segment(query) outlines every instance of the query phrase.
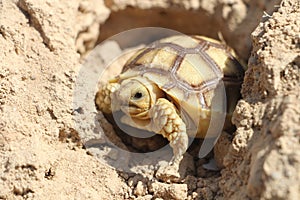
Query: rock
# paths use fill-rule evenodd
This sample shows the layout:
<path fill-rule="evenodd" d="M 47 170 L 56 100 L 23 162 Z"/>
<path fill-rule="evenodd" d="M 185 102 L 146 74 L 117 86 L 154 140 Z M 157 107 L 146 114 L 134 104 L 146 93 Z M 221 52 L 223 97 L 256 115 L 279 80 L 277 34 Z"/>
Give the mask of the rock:
<path fill-rule="evenodd" d="M 154 193 L 154 197 L 157 197 L 165 199 L 170 199 L 179 200 L 186 199 L 187 197 L 187 184 L 177 184 L 175 183 L 169 184 L 158 182 L 154 182 L 150 184 L 149 189 L 150 192 Z"/>
<path fill-rule="evenodd" d="M 186 153 L 180 163 L 179 168 L 177 167 L 179 166 L 169 166 L 167 162 L 160 162 L 160 164 L 159 168 L 156 173 L 155 177 L 166 182 L 179 182 L 183 180 L 188 174 L 194 174 L 195 170 L 195 167 L 193 158 L 190 154 Z"/>
<path fill-rule="evenodd" d="M 142 196 L 135 198 L 135 200 L 152 200 L 153 198 L 152 199 L 153 196 L 149 194 L 148 195 Z"/>
<path fill-rule="evenodd" d="M 196 190 L 197 196 L 198 194 L 199 199 L 212 200 L 214 199 L 214 196 L 212 192 L 209 188 L 205 187 L 207 188 L 199 188 Z"/>
<path fill-rule="evenodd" d="M 145 195 L 147 191 L 145 183 L 141 182 L 143 181 L 138 181 L 138 182 L 134 190 L 134 194 L 137 196 L 143 196 Z"/>
<path fill-rule="evenodd" d="M 300 2 L 297 0 L 283 0 L 278 6 L 276 11 L 272 15 L 264 14 L 264 19 L 257 27 L 252 34 L 253 40 L 253 49 L 248 64 L 248 69 L 245 75 L 243 86 L 241 91 L 243 98 L 237 106 L 234 112 L 232 121 L 238 127 L 233 137 L 232 143 L 224 160 L 225 167 L 222 171 L 222 178 L 219 185 L 224 194 L 224 198 L 229 199 L 299 199 L 300 177 L 300 146 L 299 139 L 300 121 L 299 115 L 300 111 L 299 100 L 299 68 L 300 64 L 299 49 L 299 32 Z"/>
<path fill-rule="evenodd" d="M 228 152 L 228 151 L 230 147 L 231 142 L 230 140 L 232 136 L 231 136 L 227 133 L 226 132 L 222 132 L 222 133 L 218 139 L 218 140 L 214 147 L 214 159 L 216 162 L 218 168 L 221 169 L 225 166 L 224 165 L 223 162 L 224 158 Z"/>

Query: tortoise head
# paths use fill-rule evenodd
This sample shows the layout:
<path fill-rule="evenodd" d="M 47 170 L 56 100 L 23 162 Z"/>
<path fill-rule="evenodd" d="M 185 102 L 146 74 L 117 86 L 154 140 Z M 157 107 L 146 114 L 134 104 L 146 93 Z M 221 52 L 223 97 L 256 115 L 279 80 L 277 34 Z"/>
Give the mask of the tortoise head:
<path fill-rule="evenodd" d="M 120 87 L 115 97 L 117 98 L 120 104 L 121 110 L 126 114 L 134 118 L 143 119 L 149 119 L 149 111 L 155 103 L 156 99 L 162 97 L 163 93 L 157 86 L 157 85 L 142 77 L 135 77 L 137 78 L 132 78 L 121 81 Z"/>

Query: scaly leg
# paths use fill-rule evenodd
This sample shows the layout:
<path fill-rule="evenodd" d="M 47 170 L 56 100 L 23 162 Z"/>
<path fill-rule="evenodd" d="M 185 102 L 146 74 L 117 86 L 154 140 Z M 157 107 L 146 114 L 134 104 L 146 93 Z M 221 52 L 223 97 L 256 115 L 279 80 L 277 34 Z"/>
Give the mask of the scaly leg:
<path fill-rule="evenodd" d="M 173 150 L 173 157 L 170 163 L 172 165 L 179 166 L 181 159 L 182 161 L 183 155 L 187 151 L 188 143 L 188 136 L 186 132 L 186 128 L 185 124 L 181 118 L 177 113 L 175 106 L 170 102 L 163 98 L 159 98 L 154 107 L 150 111 L 150 116 L 152 116 L 152 122 L 154 127 L 154 131 L 162 135 L 169 140 L 171 146 Z"/>
<path fill-rule="evenodd" d="M 98 108 L 101 111 L 108 114 L 108 113 L 112 113 L 111 103 L 111 99 L 112 95 L 115 91 L 119 89 L 120 85 L 117 83 L 109 83 L 101 87 L 100 88 L 98 92 L 97 92 L 95 101 Z"/>
<path fill-rule="evenodd" d="M 186 132 L 186 128 L 185 124 L 178 114 L 174 105 L 166 99 L 162 98 L 159 98 L 153 107 L 149 110 L 150 119 L 150 123 L 137 123 L 137 120 L 133 120 L 128 116 L 122 116 L 121 122 L 137 128 L 154 132 L 160 134 L 164 137 L 168 139 L 173 150 L 173 157 L 170 163 L 170 166 L 174 166 L 179 167 L 180 161 L 182 160 L 183 156 L 187 149 L 188 145 L 188 136 Z"/>

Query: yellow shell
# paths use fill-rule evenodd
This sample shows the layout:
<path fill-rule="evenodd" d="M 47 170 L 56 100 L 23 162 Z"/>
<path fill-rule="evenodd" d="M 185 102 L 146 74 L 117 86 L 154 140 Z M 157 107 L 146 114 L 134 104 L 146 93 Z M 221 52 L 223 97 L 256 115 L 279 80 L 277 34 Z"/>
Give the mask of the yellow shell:
<path fill-rule="evenodd" d="M 121 81 L 130 77 L 139 76 L 145 77 L 157 84 L 159 88 L 165 92 L 169 100 L 175 104 L 188 127 L 192 130 L 193 124 L 198 127 L 197 137 L 204 137 L 209 126 L 212 112 L 221 112 L 226 106 L 227 116 L 225 128 L 231 127 L 230 117 L 240 96 L 240 87 L 243 79 L 244 67 L 238 62 L 232 49 L 216 40 L 201 36 L 187 36 L 179 35 L 162 39 L 144 48 L 137 51 L 128 61 L 124 66 L 122 74 L 118 77 L 116 81 Z M 220 82 L 224 83 L 226 94 L 227 106 L 221 102 L 216 104 L 223 104 L 212 109 L 212 101 L 215 94 L 215 89 Z M 208 137 L 215 137 L 211 135 Z"/>

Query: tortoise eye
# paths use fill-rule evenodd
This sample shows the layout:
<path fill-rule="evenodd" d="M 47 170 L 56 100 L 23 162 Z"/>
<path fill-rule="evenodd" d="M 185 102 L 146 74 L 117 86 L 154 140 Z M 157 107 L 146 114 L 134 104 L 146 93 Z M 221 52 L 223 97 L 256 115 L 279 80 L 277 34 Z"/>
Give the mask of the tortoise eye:
<path fill-rule="evenodd" d="M 140 92 L 136 92 L 138 93 L 135 93 L 134 97 L 133 95 L 134 99 L 139 99 L 144 95 Z"/>

